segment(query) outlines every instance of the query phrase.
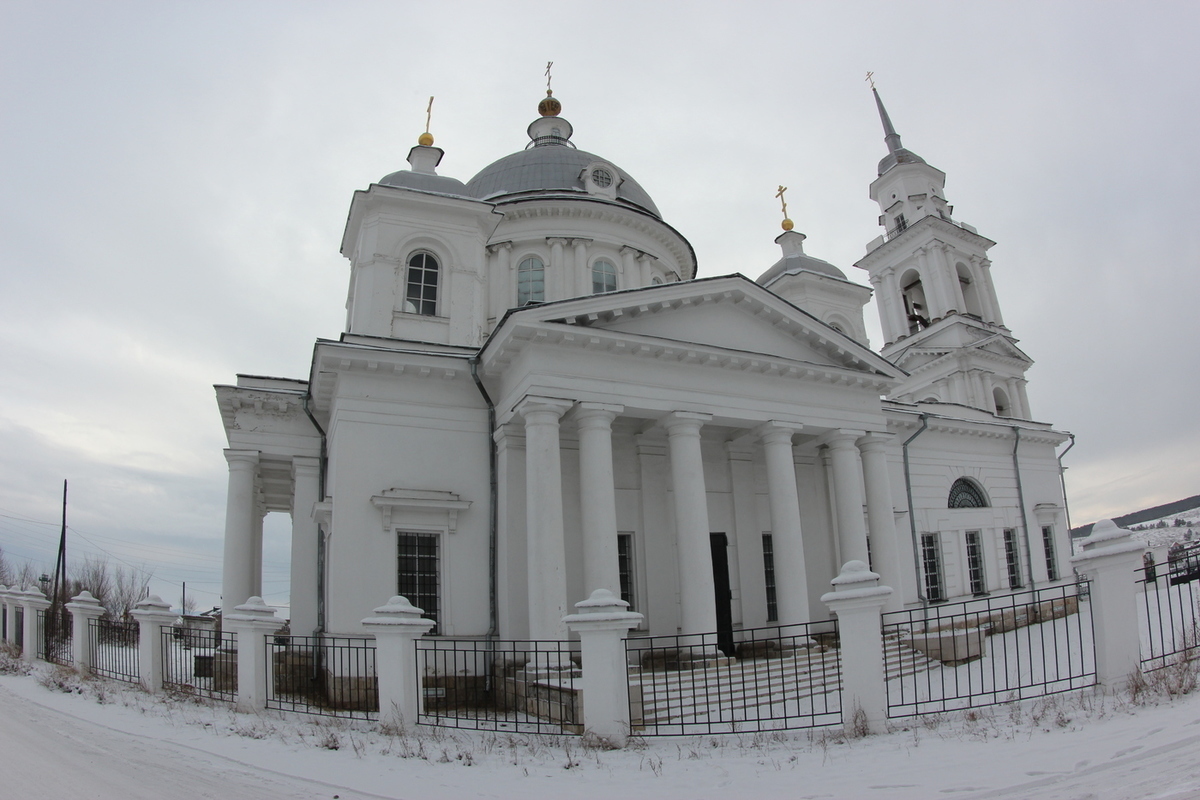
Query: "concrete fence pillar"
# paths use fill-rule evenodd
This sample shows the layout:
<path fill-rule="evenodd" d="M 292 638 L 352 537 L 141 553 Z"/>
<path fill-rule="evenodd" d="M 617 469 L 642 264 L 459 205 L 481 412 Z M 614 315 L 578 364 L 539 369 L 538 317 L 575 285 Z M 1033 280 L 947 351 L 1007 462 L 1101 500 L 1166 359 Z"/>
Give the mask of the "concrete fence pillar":
<path fill-rule="evenodd" d="M 15 633 L 16 597 L 17 591 L 16 587 L 7 587 L 0 584 L 0 599 L 3 603 L 3 607 L 4 619 L 3 623 L 4 641 L 15 645 Z"/>
<path fill-rule="evenodd" d="M 23 659 L 30 662 L 36 659 L 38 650 L 38 634 L 39 630 L 38 621 L 39 612 L 43 612 L 50 607 L 51 603 L 38 588 L 31 588 L 22 593 L 20 600 L 24 610 L 23 644 Z"/>
<path fill-rule="evenodd" d="M 579 634 L 581 642 L 583 723 L 585 732 L 612 746 L 623 747 L 631 731 L 628 688 L 628 670 L 624 640 L 629 630 L 639 625 L 644 617 L 640 614 L 628 611 L 628 604 L 606 589 L 596 589 L 588 599 L 575 604 L 578 613 L 563 618 L 567 628 Z"/>
<path fill-rule="evenodd" d="M 433 620 L 422 618 L 423 610 L 413 606 L 407 598 L 394 595 L 385 605 L 375 608 L 372 616 L 362 620 L 363 626 L 376 637 L 376 676 L 378 691 L 380 721 L 401 728 L 416 725 L 418 715 L 423 709 L 424 698 L 417 661 L 415 641 L 436 625 Z"/>
<path fill-rule="evenodd" d="M 1143 544 L 1133 539 L 1130 530 L 1120 528 L 1111 520 L 1105 519 L 1096 523 L 1090 535 L 1081 542 L 1082 551 L 1070 559 L 1080 573 L 1090 579 L 1090 597 L 1095 645 L 1097 682 L 1102 686 L 1118 689 L 1123 688 L 1134 671 L 1140 670 L 1141 658 L 1139 625 L 1136 594 L 1136 570 L 1142 566 Z"/>
<path fill-rule="evenodd" d="M 84 590 L 65 606 L 72 616 L 72 643 L 74 668 L 82 675 L 90 673 L 92 665 L 92 653 L 89 633 L 91 620 L 98 619 L 104 614 L 105 610 L 89 591 Z"/>
<path fill-rule="evenodd" d="M 283 621 L 276 617 L 274 609 L 266 605 L 261 597 L 254 596 L 223 616 L 223 629 L 232 632 L 236 638 L 237 660 L 237 686 L 236 701 L 238 710 L 251 711 L 265 708 L 273 680 L 273 669 L 268 669 L 268 661 L 266 637 L 282 628 Z"/>
<path fill-rule="evenodd" d="M 890 587 L 879 585 L 879 575 L 871 571 L 863 561 L 846 562 L 838 576 L 831 581 L 835 591 L 824 594 L 821 599 L 838 619 L 842 684 L 841 708 L 845 732 L 853 735 L 865 732 L 879 733 L 884 731 L 887 717 L 887 707 L 881 622 L 881 612 L 893 591 Z"/>
<path fill-rule="evenodd" d="M 163 650 L 161 627 L 174 624 L 178 616 L 171 612 L 169 605 L 156 595 L 151 595 L 137 604 L 130 612 L 139 625 L 138 655 L 139 659 L 139 682 L 144 689 L 150 692 L 161 691 L 163 684 Z"/>

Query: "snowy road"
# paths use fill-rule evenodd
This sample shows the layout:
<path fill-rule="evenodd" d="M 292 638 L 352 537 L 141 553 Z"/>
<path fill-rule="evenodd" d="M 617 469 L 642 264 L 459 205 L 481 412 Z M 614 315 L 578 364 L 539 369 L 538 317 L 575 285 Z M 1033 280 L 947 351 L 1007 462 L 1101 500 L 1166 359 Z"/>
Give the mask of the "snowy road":
<path fill-rule="evenodd" d="M 226 707 L 161 702 L 129 688 L 90 683 L 82 695 L 47 690 L 32 677 L 0 676 L 0 799 L 49 796 L 85 800 L 161 800 L 165 797 L 234 800 L 464 798 L 470 797 L 575 800 L 651 797 L 661 800 L 744 798 L 923 800 L 940 797 L 973 800 L 1182 800 L 1200 797 L 1200 695 L 1135 708 L 1119 698 L 1066 694 L 1036 720 L 1033 705 L 984 711 L 977 721 L 931 721 L 889 734 L 846 742 L 810 740 L 802 734 L 780 738 L 743 736 L 663 738 L 621 751 L 583 751 L 577 738 L 542 739 L 434 732 L 406 738 L 387 737 L 366 726 L 314 721 L 301 715 L 238 715 Z M 337 738 L 338 749 L 328 749 L 327 737 Z"/>

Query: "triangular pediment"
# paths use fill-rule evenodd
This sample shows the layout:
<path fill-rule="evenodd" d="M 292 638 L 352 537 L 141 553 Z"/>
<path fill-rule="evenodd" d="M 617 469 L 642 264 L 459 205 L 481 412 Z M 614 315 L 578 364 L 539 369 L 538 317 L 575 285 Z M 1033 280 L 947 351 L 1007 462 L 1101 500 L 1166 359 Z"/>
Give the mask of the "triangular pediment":
<path fill-rule="evenodd" d="M 650 342 L 684 350 L 702 348 L 830 369 L 858 372 L 894 379 L 904 378 L 904 373 L 882 357 L 741 275 L 661 285 L 541 305 L 515 311 L 496 329 L 502 337 L 504 328 L 525 325 L 564 326 L 628 340 L 631 347 Z"/>
<path fill-rule="evenodd" d="M 984 329 L 973 324 L 949 324 L 938 326 L 918 334 L 911 339 L 897 352 L 889 353 L 897 365 L 910 372 L 918 367 L 951 354 L 961 355 L 968 354 L 987 360 L 1009 362 L 1029 366 L 1034 361 L 1016 345 L 1014 340 L 1004 334 Z M 960 322 L 959 318 L 951 318 L 951 322 Z"/>

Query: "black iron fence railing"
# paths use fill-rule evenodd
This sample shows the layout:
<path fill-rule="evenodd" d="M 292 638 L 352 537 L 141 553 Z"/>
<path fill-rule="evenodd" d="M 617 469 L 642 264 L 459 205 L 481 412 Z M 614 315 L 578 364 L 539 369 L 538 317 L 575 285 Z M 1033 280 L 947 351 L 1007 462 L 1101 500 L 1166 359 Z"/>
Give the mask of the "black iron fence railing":
<path fill-rule="evenodd" d="M 721 651 L 717 634 L 640 637 L 626 639 L 631 727 L 634 735 L 677 735 L 726 733 L 805 728 L 841 723 L 840 662 L 836 621 L 825 621 L 733 631 L 734 642 Z"/>
<path fill-rule="evenodd" d="M 1166 564 L 1157 565 L 1150 564 L 1136 571 L 1138 588 L 1142 595 L 1140 614 L 1143 623 L 1141 635 L 1142 667 L 1148 671 L 1166 666 L 1180 657 L 1189 659 L 1200 656 L 1200 544 L 1189 547 L 1173 547 Z"/>
<path fill-rule="evenodd" d="M 42 660 L 63 666 L 71 666 L 73 662 L 72 631 L 71 615 L 64 609 L 58 610 L 42 609 L 37 611 L 37 627 L 36 631 L 37 649 L 37 657 Z"/>
<path fill-rule="evenodd" d="M 423 707 L 417 722 L 438 726 L 482 730 L 541 733 L 581 733 L 583 722 L 579 693 L 581 672 L 577 642 L 558 641 L 477 640 L 424 637 L 417 640 L 416 655 L 423 696 Z"/>
<path fill-rule="evenodd" d="M 1086 580 L 1081 583 L 883 614 L 887 680 L 888 714 L 894 718 L 996 704 L 1082 688 L 1095 684 L 1095 652 Z"/>
<path fill-rule="evenodd" d="M 91 659 L 91 673 L 116 680 L 134 683 L 139 681 L 139 625 L 135 622 L 93 618 L 88 620 L 88 631 Z"/>
<path fill-rule="evenodd" d="M 163 655 L 163 687 L 184 693 L 228 701 L 236 700 L 237 680 L 237 641 L 234 633 L 180 625 L 169 625 L 160 627 Z"/>
<path fill-rule="evenodd" d="M 14 641 L 18 650 L 22 650 L 24 643 L 24 608 L 21 606 L 17 606 L 15 612 L 15 630 Z"/>
<path fill-rule="evenodd" d="M 320 637 L 267 635 L 268 690 L 265 704 L 270 708 L 311 714 L 373 718 L 379 706 L 374 638 L 324 636 Z"/>

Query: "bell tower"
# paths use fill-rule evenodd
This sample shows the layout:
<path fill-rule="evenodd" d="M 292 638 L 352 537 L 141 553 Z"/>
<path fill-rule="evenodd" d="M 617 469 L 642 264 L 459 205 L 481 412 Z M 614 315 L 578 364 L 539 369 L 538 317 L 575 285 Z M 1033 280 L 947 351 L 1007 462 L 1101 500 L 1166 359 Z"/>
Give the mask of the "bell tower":
<path fill-rule="evenodd" d="M 871 85 L 889 153 L 879 162 L 877 179 L 870 185 L 870 196 L 880 207 L 879 223 L 885 232 L 868 245 L 868 254 L 854 265 L 867 271 L 877 299 L 885 343 L 880 353 L 911 375 L 891 393 L 892 399 L 908 402 L 934 401 L 964 405 L 1004 417 L 1030 419 L 1024 375 L 1033 362 L 1020 348 L 1004 323 L 992 281 L 987 250 L 995 244 L 972 226 L 952 218 L 953 208 L 945 199 L 945 174 L 902 145 L 877 90 Z"/>

